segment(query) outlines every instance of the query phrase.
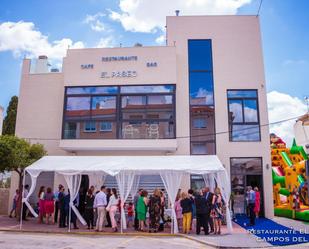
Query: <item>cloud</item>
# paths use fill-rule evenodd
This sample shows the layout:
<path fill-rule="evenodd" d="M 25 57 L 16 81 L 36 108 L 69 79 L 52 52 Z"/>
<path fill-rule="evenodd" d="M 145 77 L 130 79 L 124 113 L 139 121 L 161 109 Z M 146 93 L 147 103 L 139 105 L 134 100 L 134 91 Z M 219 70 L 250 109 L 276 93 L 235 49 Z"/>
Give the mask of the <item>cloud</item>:
<path fill-rule="evenodd" d="M 109 37 L 101 38 L 99 41 L 99 42 L 94 46 L 98 48 L 102 48 L 113 47 L 115 45 L 114 38 L 111 36 L 107 36 Z"/>
<path fill-rule="evenodd" d="M 190 103 L 196 105 L 202 105 L 206 104 L 209 105 L 213 105 L 214 102 L 213 97 L 213 93 L 211 91 L 207 91 L 207 90 L 201 87 L 200 87 L 197 92 L 191 93 L 190 99 Z"/>
<path fill-rule="evenodd" d="M 119 7 L 121 11 L 112 11 L 111 9 L 109 17 L 113 20 L 120 22 L 126 31 L 139 32 L 147 32 L 145 33 L 155 32 L 157 29 L 164 30 L 166 16 L 174 15 L 175 10 L 180 10 L 180 15 L 200 15 L 223 14 L 236 14 L 238 9 L 239 8 L 251 2 L 251 0 L 175 0 L 171 1 L 161 0 L 152 1 L 142 0 L 120 0 Z"/>
<path fill-rule="evenodd" d="M 40 55 L 47 55 L 50 59 L 55 60 L 59 60 L 66 55 L 66 51 L 68 47 L 73 48 L 84 48 L 84 43 L 80 41 L 74 43 L 71 39 L 67 38 L 50 42 L 48 41 L 48 37 L 44 35 L 39 31 L 35 29 L 35 25 L 31 22 L 26 22 L 20 21 L 18 22 L 4 22 L 0 24 L 0 51 L 11 51 L 15 57 L 19 57 L 23 54 L 31 58 L 36 57 Z"/>
<path fill-rule="evenodd" d="M 307 112 L 307 108 L 304 102 L 300 99 L 296 97 L 293 97 L 287 94 L 278 92 L 277 91 L 273 91 L 267 94 L 268 107 L 269 117 L 269 122 L 271 123 L 295 117 L 301 116 Z M 294 137 L 294 129 L 295 119 L 290 121 L 284 122 L 276 124 L 270 126 L 270 132 L 274 133 L 280 137 L 286 142 L 288 146 L 290 146 Z"/>
<path fill-rule="evenodd" d="M 284 66 L 297 65 L 297 66 L 299 65 L 303 65 L 308 63 L 308 61 L 303 59 L 299 59 L 295 60 L 291 59 L 287 59 L 283 61 L 282 65 Z"/>
<path fill-rule="evenodd" d="M 84 20 L 83 22 L 87 24 L 89 24 L 91 29 L 97 32 L 101 32 L 106 30 L 106 28 L 104 24 L 100 19 L 102 17 L 106 15 L 98 11 L 98 13 L 97 13 L 93 15 L 87 15 Z"/>
<path fill-rule="evenodd" d="M 160 35 L 162 36 L 157 37 L 155 41 L 157 44 L 164 44 L 165 40 L 166 40 L 165 35 Z"/>

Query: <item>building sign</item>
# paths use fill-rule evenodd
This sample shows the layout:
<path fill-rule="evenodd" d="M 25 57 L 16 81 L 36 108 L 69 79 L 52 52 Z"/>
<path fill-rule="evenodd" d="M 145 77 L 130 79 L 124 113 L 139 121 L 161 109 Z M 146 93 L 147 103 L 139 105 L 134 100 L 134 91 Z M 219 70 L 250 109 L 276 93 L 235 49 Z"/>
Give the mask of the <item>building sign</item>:
<path fill-rule="evenodd" d="M 157 67 L 157 62 L 147 62 L 146 65 L 148 67 Z"/>
<path fill-rule="evenodd" d="M 101 78 L 128 78 L 135 77 L 137 76 L 137 72 L 135 71 L 114 71 L 110 73 L 106 72 L 102 72 L 101 74 Z"/>
<path fill-rule="evenodd" d="M 102 62 L 106 62 L 119 61 L 137 61 L 137 58 L 139 57 L 135 56 L 112 56 L 110 57 L 102 57 Z"/>
<path fill-rule="evenodd" d="M 92 64 L 82 64 L 81 67 L 81 69 L 93 69 L 94 67 L 94 65 Z"/>

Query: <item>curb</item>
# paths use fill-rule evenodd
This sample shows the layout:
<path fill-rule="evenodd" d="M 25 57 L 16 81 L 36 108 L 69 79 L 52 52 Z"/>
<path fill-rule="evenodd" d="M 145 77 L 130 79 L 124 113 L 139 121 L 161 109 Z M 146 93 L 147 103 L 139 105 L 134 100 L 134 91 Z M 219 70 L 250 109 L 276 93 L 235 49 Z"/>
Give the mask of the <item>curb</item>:
<path fill-rule="evenodd" d="M 70 231 L 72 232 L 65 231 L 61 232 L 57 231 L 48 231 L 28 230 L 21 230 L 13 229 L 15 230 L 9 229 L 0 229 L 0 232 L 4 232 L 21 233 L 28 233 L 47 234 L 66 235 L 81 235 L 88 236 L 86 235 L 103 236 L 134 236 L 153 237 L 182 237 L 181 235 L 177 234 L 173 234 L 153 233 L 145 233 L 147 232 L 140 233 L 142 232 L 136 233 L 122 233 L 116 232 L 118 233 L 110 232 L 84 232 Z"/>

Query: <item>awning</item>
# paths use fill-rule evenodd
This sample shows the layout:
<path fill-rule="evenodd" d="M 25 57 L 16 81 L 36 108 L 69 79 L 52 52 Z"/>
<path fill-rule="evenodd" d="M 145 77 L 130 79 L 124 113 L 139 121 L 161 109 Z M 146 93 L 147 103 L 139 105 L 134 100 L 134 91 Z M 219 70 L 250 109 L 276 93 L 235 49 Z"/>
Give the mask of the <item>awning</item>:
<path fill-rule="evenodd" d="M 225 169 L 217 156 L 213 155 L 199 156 L 183 156 L 181 155 L 177 156 L 45 156 L 25 169 L 31 175 L 35 175 L 44 172 L 52 171 L 64 173 L 74 173 L 85 174 L 95 172 L 100 172 L 114 176 L 121 171 L 133 171 L 137 174 L 159 174 L 163 171 L 173 170 L 176 171 L 181 171 L 192 174 L 199 174 L 212 173 L 225 170 Z"/>

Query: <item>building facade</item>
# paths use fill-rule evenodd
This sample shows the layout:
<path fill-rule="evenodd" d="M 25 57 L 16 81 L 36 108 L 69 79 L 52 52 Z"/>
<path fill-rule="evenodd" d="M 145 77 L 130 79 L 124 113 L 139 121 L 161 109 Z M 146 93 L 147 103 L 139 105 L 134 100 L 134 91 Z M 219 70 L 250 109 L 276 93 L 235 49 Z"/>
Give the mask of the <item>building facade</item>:
<path fill-rule="evenodd" d="M 47 58 L 42 55 L 37 62 L 40 68 L 31 69 L 34 65 L 27 58 L 23 62 L 16 130 L 17 135 L 33 142 L 43 143 L 49 155 L 191 155 L 217 155 L 227 170 L 231 178 L 231 186 L 235 196 L 234 212 L 239 213 L 244 212 L 244 197 L 245 187 L 249 185 L 258 186 L 262 193 L 263 213 L 268 217 L 273 217 L 272 191 L 264 191 L 271 188 L 271 175 L 269 143 L 268 118 L 259 18 L 255 16 L 176 16 L 167 18 L 167 46 L 148 47 L 69 49 L 63 61 L 62 72 L 55 70 L 46 72 Z M 203 180 L 193 175 L 185 180 L 182 187 L 199 187 Z M 55 186 L 62 180 L 56 175 L 46 175 L 41 181 L 47 181 Z"/>

